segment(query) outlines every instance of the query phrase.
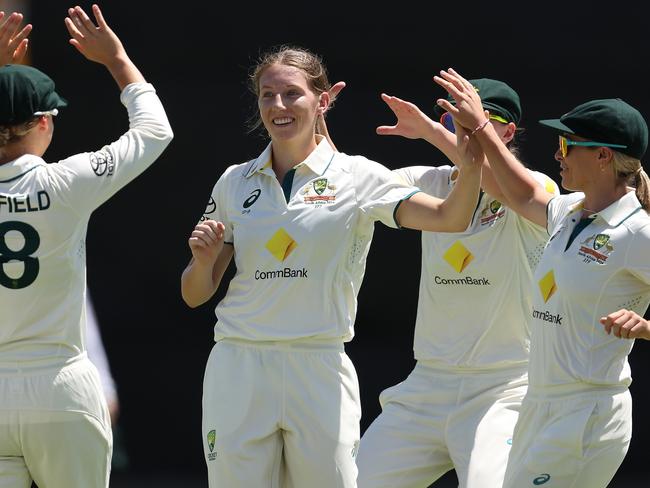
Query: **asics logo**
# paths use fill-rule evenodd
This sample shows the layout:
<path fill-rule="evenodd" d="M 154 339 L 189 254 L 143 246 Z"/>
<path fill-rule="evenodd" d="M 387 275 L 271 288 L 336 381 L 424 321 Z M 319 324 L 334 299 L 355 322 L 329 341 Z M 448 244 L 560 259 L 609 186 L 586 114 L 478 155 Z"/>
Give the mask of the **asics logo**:
<path fill-rule="evenodd" d="M 533 480 L 533 484 L 537 486 L 537 485 L 541 485 L 544 484 L 549 481 L 551 477 L 549 474 L 543 473 Z"/>

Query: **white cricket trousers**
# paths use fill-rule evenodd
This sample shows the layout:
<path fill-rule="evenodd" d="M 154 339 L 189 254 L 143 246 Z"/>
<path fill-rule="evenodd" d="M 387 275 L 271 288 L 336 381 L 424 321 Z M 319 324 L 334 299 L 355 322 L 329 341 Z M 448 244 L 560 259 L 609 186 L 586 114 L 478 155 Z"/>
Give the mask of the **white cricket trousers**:
<path fill-rule="evenodd" d="M 512 449 L 505 477 L 504 488 L 519 488 L 525 486 L 539 486 L 543 488 L 606 488 L 626 455 L 631 438 L 632 428 L 632 401 L 628 389 L 597 389 L 592 385 L 579 384 L 530 390 L 523 403 L 521 414 L 514 433 Z"/>
<path fill-rule="evenodd" d="M 112 448 L 112 433 L 109 415 L 97 370 L 84 353 L 63 367 L 48 371 L 34 370 L 30 373 L 19 369 L 11 371 L 7 368 L 0 369 L 0 488 L 30 488 L 33 479 L 40 488 L 108 488 Z"/>
<path fill-rule="evenodd" d="M 289 341 L 265 342 L 224 339 L 215 344 L 208 359 L 204 380 L 202 434 L 210 488 L 278 488 L 282 487 L 305 488 L 356 488 L 357 469 L 355 459 L 360 433 L 360 404 L 358 382 L 355 370 L 340 341 Z"/>
<path fill-rule="evenodd" d="M 382 411 L 363 434 L 357 460 L 359 471 L 358 488 L 424 488 L 452 469 L 456 471 L 460 488 L 501 488 L 511 447 L 512 435 L 527 386 L 527 376 L 525 368 L 459 370 L 447 368 L 433 361 L 419 361 L 406 380 L 382 392 L 380 396 Z"/>

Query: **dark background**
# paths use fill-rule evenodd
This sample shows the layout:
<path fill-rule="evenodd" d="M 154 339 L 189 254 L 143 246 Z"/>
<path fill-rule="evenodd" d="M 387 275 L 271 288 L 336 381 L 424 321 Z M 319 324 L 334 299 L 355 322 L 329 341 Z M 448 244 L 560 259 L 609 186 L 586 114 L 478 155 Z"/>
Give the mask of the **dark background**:
<path fill-rule="evenodd" d="M 621 97 L 649 117 L 648 8 L 641 2 L 456 2 L 393 2 L 381 7 L 377 4 L 297 2 L 236 3 L 127 1 L 111 0 L 100 4 L 110 25 L 120 36 L 132 58 L 158 90 L 175 132 L 175 138 L 160 160 L 94 214 L 88 230 L 88 277 L 121 402 L 120 439 L 128 456 L 127 471 L 144 478 L 155 473 L 204 475 L 200 428 L 202 380 L 205 362 L 213 343 L 214 306 L 225 291 L 223 286 L 212 301 L 193 311 L 181 301 L 180 275 L 190 257 L 186 239 L 203 211 L 214 182 L 228 165 L 256 157 L 267 141 L 247 132 L 245 123 L 256 106 L 246 87 L 247 72 L 260 51 L 279 43 L 299 44 L 323 55 L 332 82 L 343 80 L 348 83 L 327 120 L 334 140 L 340 151 L 365 155 L 392 168 L 415 164 L 445 164 L 443 155 L 425 142 L 375 135 L 375 126 L 394 123 L 393 115 L 378 96 L 382 91 L 412 101 L 429 114 L 443 91 L 431 79 L 441 69 L 453 67 L 468 78 L 488 77 L 504 80 L 519 92 L 523 107 L 523 161 L 559 181 L 558 163 L 553 160 L 557 137 L 537 124 L 537 119 L 557 117 L 590 98 Z M 360 374 L 364 430 L 379 412 L 378 392 L 406 377 L 413 367 L 412 342 L 420 271 L 419 232 L 395 231 L 378 224 L 359 301 L 355 339 L 346 347 Z M 81 151 L 94 150 L 117 138 L 128 126 L 115 83 L 102 66 L 85 61 L 67 41 L 69 37 L 63 23 L 69 3 L 58 0 L 34 0 L 27 20 L 35 25 L 31 38 L 31 61 L 57 81 L 57 91 L 71 103 L 56 119 L 56 134 L 45 160 L 56 160 Z M 638 340 L 632 355 L 635 436 L 616 480 L 647 477 L 645 445 L 650 442 L 648 344 Z M 90 2 L 79 3 L 89 12 Z M 617 480 L 611 486 L 629 486 Z"/>

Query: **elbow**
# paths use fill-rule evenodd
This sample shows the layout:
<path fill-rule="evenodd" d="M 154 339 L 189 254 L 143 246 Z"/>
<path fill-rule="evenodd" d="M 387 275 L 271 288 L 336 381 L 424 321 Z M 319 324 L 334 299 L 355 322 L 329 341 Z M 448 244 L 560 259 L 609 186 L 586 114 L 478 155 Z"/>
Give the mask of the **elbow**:
<path fill-rule="evenodd" d="M 205 300 L 201 300 L 196 298 L 198 297 L 193 297 L 186 294 L 187 293 L 182 293 L 182 297 L 187 306 L 193 309 L 194 309 L 205 303 Z"/>

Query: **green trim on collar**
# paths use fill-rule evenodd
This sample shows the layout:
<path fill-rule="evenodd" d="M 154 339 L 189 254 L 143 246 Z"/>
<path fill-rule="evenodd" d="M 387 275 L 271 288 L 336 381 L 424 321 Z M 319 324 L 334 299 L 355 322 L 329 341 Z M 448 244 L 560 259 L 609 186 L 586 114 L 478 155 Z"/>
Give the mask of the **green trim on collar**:
<path fill-rule="evenodd" d="M 286 202 L 289 203 L 291 195 L 292 186 L 296 170 L 297 169 L 293 168 L 287 172 L 283 178 L 282 187 Z"/>

